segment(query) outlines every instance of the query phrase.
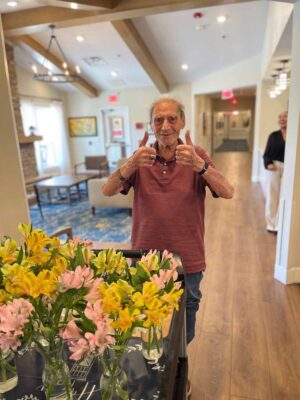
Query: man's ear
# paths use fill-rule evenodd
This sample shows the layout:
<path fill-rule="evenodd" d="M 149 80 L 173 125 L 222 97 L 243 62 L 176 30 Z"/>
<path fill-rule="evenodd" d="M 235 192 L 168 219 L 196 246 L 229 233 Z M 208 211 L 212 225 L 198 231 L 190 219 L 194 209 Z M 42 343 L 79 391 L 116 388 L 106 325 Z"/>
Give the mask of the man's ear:
<path fill-rule="evenodd" d="M 180 120 L 181 124 L 181 127 L 179 128 L 183 129 L 185 126 L 185 114 L 182 118 L 181 116 L 181 122 Z"/>

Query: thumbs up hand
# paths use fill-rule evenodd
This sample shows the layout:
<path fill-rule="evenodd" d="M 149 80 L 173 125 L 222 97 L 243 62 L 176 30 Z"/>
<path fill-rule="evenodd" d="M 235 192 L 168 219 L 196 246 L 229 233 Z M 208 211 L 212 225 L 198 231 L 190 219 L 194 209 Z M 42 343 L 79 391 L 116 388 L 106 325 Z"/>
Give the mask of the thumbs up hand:
<path fill-rule="evenodd" d="M 154 164 L 156 157 L 156 151 L 154 148 L 146 146 L 149 136 L 150 135 L 146 132 L 145 132 L 144 136 L 139 145 L 139 147 L 132 157 L 132 164 L 133 162 L 135 168 L 144 167 L 150 167 Z"/>
<path fill-rule="evenodd" d="M 189 166 L 195 171 L 197 172 L 201 171 L 204 166 L 205 162 L 196 152 L 195 148 L 192 142 L 190 135 L 190 131 L 188 130 L 185 134 L 185 140 L 186 144 L 181 144 L 176 146 L 176 154 L 175 152 L 176 159 L 176 163 L 180 165 L 184 165 Z"/>

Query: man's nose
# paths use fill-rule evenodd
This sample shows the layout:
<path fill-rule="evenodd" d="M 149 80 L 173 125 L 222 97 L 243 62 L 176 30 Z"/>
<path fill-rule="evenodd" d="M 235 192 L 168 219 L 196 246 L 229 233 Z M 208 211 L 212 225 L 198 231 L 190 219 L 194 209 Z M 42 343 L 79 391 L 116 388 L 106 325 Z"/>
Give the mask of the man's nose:
<path fill-rule="evenodd" d="M 162 129 L 165 130 L 169 128 L 170 127 L 170 123 L 169 123 L 167 118 L 164 118 L 162 126 Z"/>

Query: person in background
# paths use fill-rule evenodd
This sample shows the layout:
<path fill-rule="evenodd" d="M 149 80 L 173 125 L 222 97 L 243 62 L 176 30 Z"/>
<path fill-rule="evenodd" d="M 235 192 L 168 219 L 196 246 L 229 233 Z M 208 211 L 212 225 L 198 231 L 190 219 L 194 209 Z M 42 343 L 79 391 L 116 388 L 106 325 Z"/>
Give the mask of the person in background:
<path fill-rule="evenodd" d="M 268 138 L 265 150 L 263 155 L 264 165 L 266 169 L 266 201 L 265 214 L 267 226 L 267 231 L 270 233 L 277 234 L 278 226 L 278 211 L 280 192 L 281 180 L 283 172 L 285 147 L 288 114 L 286 111 L 279 114 L 278 118 L 278 122 L 280 129 L 271 133 Z"/>
<path fill-rule="evenodd" d="M 186 275 L 186 291 L 187 295 L 186 308 L 187 343 L 191 342 L 195 334 L 196 315 L 201 297 L 199 286 L 206 266 L 205 262 L 204 239 L 204 204 L 207 187 L 214 197 L 232 198 L 234 191 L 233 187 L 214 165 L 204 150 L 194 145 L 191 140 L 189 130 L 185 134 L 185 143 L 179 138 L 181 130 L 185 127 L 185 116 L 184 107 L 176 99 L 168 98 L 161 98 L 153 103 L 150 110 L 150 116 L 151 126 L 156 138 L 153 147 L 147 146 L 148 132 L 144 136 L 139 147 L 118 170 L 111 175 L 102 189 L 104 195 L 109 196 L 119 193 L 127 194 L 132 186 L 134 190 L 132 239 L 132 249 L 157 249 L 162 251 L 166 249 L 180 255 Z M 190 382 L 188 388 L 188 394 L 191 394 Z"/>

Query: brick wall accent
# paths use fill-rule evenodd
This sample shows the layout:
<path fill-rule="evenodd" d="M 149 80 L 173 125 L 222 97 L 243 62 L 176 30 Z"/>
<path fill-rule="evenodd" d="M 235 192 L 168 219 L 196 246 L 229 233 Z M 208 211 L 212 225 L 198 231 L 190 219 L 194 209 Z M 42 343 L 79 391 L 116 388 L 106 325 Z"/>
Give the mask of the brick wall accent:
<path fill-rule="evenodd" d="M 14 50 L 12 46 L 6 43 L 5 44 L 6 52 L 9 75 L 11 92 L 14 113 L 17 132 L 18 136 L 24 136 L 24 132 L 22 119 L 20 107 L 20 99 L 18 90 L 18 86 L 17 77 L 14 58 Z M 36 176 L 38 175 L 34 147 L 34 143 L 29 143 L 27 144 L 20 144 L 21 155 L 24 177 L 25 179 Z"/>

